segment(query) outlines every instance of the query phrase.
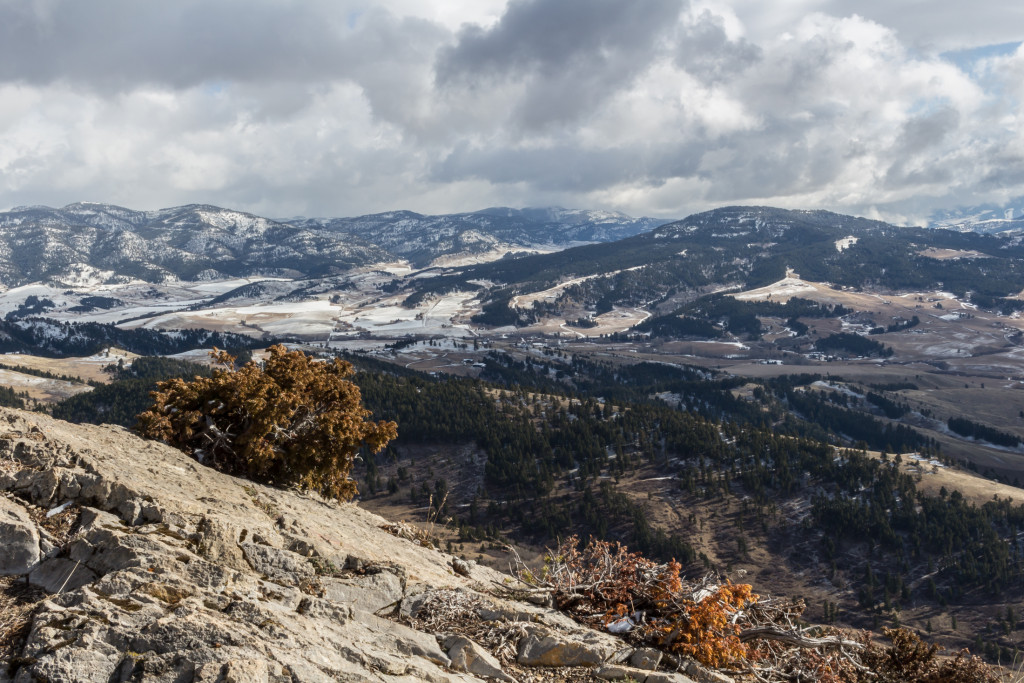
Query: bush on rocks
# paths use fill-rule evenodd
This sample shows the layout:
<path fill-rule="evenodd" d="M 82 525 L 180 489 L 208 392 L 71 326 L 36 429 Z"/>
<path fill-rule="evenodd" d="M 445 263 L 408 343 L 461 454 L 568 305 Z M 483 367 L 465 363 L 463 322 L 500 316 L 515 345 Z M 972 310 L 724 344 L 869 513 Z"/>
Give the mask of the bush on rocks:
<path fill-rule="evenodd" d="M 263 365 L 252 361 L 237 369 L 231 355 L 215 349 L 212 355 L 220 366 L 211 377 L 197 377 L 190 382 L 175 378 L 161 383 L 152 395 L 155 404 L 138 418 L 137 430 L 144 436 L 158 439 L 192 454 L 199 461 L 226 473 L 280 486 L 295 486 L 341 500 L 349 500 L 357 489 L 349 474 L 352 462 L 362 447 L 376 453 L 397 435 L 395 422 L 367 420 L 371 413 L 362 406 L 359 388 L 347 379 L 353 372 L 351 364 L 337 359 L 327 362 L 316 362 L 300 351 L 289 352 L 283 345 L 275 345 Z"/>

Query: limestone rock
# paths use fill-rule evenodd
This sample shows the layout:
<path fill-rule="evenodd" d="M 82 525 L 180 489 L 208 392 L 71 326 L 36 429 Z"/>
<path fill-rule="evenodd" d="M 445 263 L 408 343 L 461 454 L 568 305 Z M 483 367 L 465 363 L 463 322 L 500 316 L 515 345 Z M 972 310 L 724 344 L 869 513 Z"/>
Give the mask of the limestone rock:
<path fill-rule="evenodd" d="M 246 560 L 253 570 L 273 581 L 293 585 L 304 579 L 309 580 L 314 576 L 314 570 L 308 559 L 290 551 L 255 543 L 239 543 L 240 547 Z"/>
<path fill-rule="evenodd" d="M 470 563 L 454 556 L 451 561 L 451 566 L 456 573 L 468 577 L 471 573 L 471 568 Z"/>
<path fill-rule="evenodd" d="M 646 670 L 656 670 L 662 659 L 662 652 L 653 648 L 639 648 L 630 655 L 630 663 L 633 667 Z"/>
<path fill-rule="evenodd" d="M 617 649 L 606 642 L 587 633 L 576 634 L 571 637 L 539 628 L 533 627 L 528 630 L 528 635 L 520 641 L 517 659 L 518 664 L 525 666 L 570 667 L 582 666 L 589 667 L 601 665 L 616 653 Z"/>
<path fill-rule="evenodd" d="M 646 680 L 649 671 L 637 668 L 629 667 L 615 664 L 617 665 L 604 665 L 597 668 L 594 673 L 595 677 L 604 680 L 616 681 L 628 679 L 635 681 L 642 682 Z"/>
<path fill-rule="evenodd" d="M 79 563 L 63 558 L 56 557 L 44 561 L 30 573 L 29 580 L 31 584 L 41 588 L 49 593 L 56 593 L 66 591 L 73 591 L 91 583 L 98 578 L 95 572 Z"/>
<path fill-rule="evenodd" d="M 432 635 L 420 632 L 398 623 L 365 612 L 353 611 L 353 618 L 372 632 L 376 632 L 392 640 L 399 651 L 404 653 L 418 656 L 443 666 L 451 666 L 451 660 L 441 649 Z"/>
<path fill-rule="evenodd" d="M 545 667 L 614 665 L 626 660 L 633 650 L 616 637 L 584 627 L 558 611 L 496 598 L 482 592 L 506 578 L 486 567 L 473 564 L 470 577 L 454 571 L 450 556 L 384 532 L 385 520 L 358 507 L 258 485 L 208 469 L 175 449 L 106 426 L 70 425 L 39 414 L 0 408 L 0 488 L 51 509 L 69 502 L 80 511 L 69 541 L 47 539 L 19 499 L 0 498 L 0 563 L 4 572 L 23 575 L 52 595 L 34 608 L 30 632 L 13 659 L 19 664 L 10 672 L 0 666 L 0 681 L 197 681 L 201 683 L 341 681 L 468 683 L 486 678 L 512 681 L 488 651 L 460 636 L 440 647 L 435 636 L 398 622 L 425 623 L 418 611 L 438 592 L 459 596 L 462 614 L 523 635 L 518 642 L 519 664 Z M 374 614 L 394 604 L 394 620 Z"/>
<path fill-rule="evenodd" d="M 644 683 L 695 683 L 692 679 L 680 673 L 650 672 L 644 680 Z"/>
<path fill-rule="evenodd" d="M 78 683 L 108 683 L 120 667 L 123 656 L 113 646 L 87 638 L 77 638 L 49 656 L 42 657 L 30 667 L 21 667 L 14 678 L 15 683 L 32 683 L 36 681 L 74 681 Z"/>
<path fill-rule="evenodd" d="M 0 575 L 25 575 L 34 569 L 41 559 L 40 545 L 40 535 L 34 523 L 22 506 L 4 497 L 0 497 L 0 547 L 3 551 L 0 555 Z"/>
<path fill-rule="evenodd" d="M 445 639 L 444 646 L 451 660 L 451 667 L 459 671 L 464 671 L 489 678 L 515 683 L 515 679 L 505 673 L 498 661 L 479 645 L 467 637 L 460 635 L 452 635 Z"/>
<path fill-rule="evenodd" d="M 267 662 L 261 659 L 252 659 L 248 660 L 231 660 L 225 665 L 224 676 L 224 683 L 268 683 L 269 677 L 269 668 Z"/>
<path fill-rule="evenodd" d="M 639 683 L 696 683 L 691 679 L 681 673 L 671 672 L 655 672 L 640 668 L 617 665 L 603 665 L 595 670 L 595 676 L 600 679 L 613 681 L 630 680 Z"/>
<path fill-rule="evenodd" d="M 377 612 L 388 606 L 398 604 L 404 597 L 402 578 L 392 571 L 381 571 L 374 574 L 344 578 L 324 578 L 322 582 L 325 597 L 334 602 L 349 605 L 354 608 L 369 612 Z"/>
<path fill-rule="evenodd" d="M 683 664 L 683 668 L 688 676 L 698 683 L 732 683 L 732 678 L 711 669 L 705 667 L 693 660 L 686 660 Z"/>

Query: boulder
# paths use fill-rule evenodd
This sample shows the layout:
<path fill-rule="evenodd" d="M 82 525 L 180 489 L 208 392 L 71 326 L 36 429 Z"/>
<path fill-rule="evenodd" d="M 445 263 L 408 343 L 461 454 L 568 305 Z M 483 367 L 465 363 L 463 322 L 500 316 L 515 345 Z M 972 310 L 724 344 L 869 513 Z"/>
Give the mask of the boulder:
<path fill-rule="evenodd" d="M 643 682 L 649 672 L 644 670 L 615 664 L 616 665 L 603 665 L 597 668 L 594 672 L 595 677 L 603 680 L 616 681 L 630 679 L 634 681 Z"/>
<path fill-rule="evenodd" d="M 324 597 L 340 604 L 348 605 L 355 609 L 371 612 L 375 612 L 401 601 L 404 595 L 402 577 L 391 571 L 384 570 L 374 574 L 341 578 L 322 578 Z"/>
<path fill-rule="evenodd" d="M 445 639 L 444 646 L 451 660 L 451 665 L 454 669 L 493 679 L 515 683 L 515 679 L 505 673 L 497 659 L 472 640 L 462 635 L 451 635 Z"/>
<path fill-rule="evenodd" d="M 0 575 L 19 575 L 28 574 L 37 566 L 41 559 L 40 536 L 35 524 L 22 506 L 4 497 L 0 497 L 0 547 L 3 551 L 0 555 Z"/>
<path fill-rule="evenodd" d="M 528 635 L 520 640 L 517 659 L 517 663 L 523 666 L 570 667 L 582 666 L 587 667 L 598 666 L 616 654 L 616 649 L 607 643 L 583 633 L 570 635 L 558 633 L 537 627 L 528 628 Z"/>
<path fill-rule="evenodd" d="M 694 681 L 681 673 L 669 672 L 654 672 L 640 668 L 617 665 L 603 665 L 595 670 L 595 676 L 603 680 L 618 681 L 626 680 L 638 683 L 695 683 Z"/>
<path fill-rule="evenodd" d="M 696 683 L 690 678 L 682 673 L 650 672 L 644 680 L 644 683 Z"/>
<path fill-rule="evenodd" d="M 375 633 L 391 642 L 398 651 L 405 654 L 419 656 L 441 666 L 451 666 L 451 660 L 442 650 L 433 636 L 369 613 L 353 610 L 353 620 L 368 628 Z"/>

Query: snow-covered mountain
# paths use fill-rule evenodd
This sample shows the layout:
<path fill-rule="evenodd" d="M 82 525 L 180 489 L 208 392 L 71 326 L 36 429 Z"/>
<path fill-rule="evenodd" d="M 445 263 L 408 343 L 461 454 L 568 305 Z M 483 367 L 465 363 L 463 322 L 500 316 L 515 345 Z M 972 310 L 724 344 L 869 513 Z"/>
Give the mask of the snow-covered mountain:
<path fill-rule="evenodd" d="M 687 239 L 697 240 L 708 244 L 762 242 L 766 240 L 799 243 L 801 239 L 793 234 L 805 235 L 809 232 L 827 234 L 837 231 L 859 234 L 863 232 L 893 230 L 894 226 L 878 221 L 820 210 L 793 210 L 756 206 L 731 206 L 691 215 L 685 219 L 664 225 L 652 231 L 640 240 Z"/>
<path fill-rule="evenodd" d="M 931 217 L 929 227 L 950 229 L 962 232 L 975 232 L 983 234 L 1004 233 L 1024 233 L 1024 196 L 1003 206 L 983 205 L 938 212 Z"/>
<path fill-rule="evenodd" d="M 475 212 L 432 216 L 406 211 L 396 211 L 351 218 L 291 219 L 288 224 L 307 228 L 320 227 L 366 240 L 416 264 L 422 266 L 442 257 L 464 256 L 469 257 L 488 253 L 535 249 L 554 250 L 583 243 L 614 241 L 648 231 L 669 221 L 647 218 L 633 218 L 617 212 L 544 208 L 518 209 L 497 207 Z"/>
<path fill-rule="evenodd" d="M 619 214 L 558 209 L 490 209 L 482 212 L 444 216 L 425 216 L 409 212 L 392 212 L 364 217 L 274 220 L 210 205 L 190 205 L 154 211 L 137 211 L 107 204 L 77 203 L 57 209 L 45 206 L 19 207 L 0 214 L 0 284 L 9 286 L 42 281 L 78 286 L 92 282 L 116 282 L 134 278 L 156 282 L 174 279 L 189 280 L 260 276 L 320 277 L 343 272 L 349 268 L 403 258 L 421 266 L 443 257 L 497 258 L 506 252 L 541 248 L 551 250 L 582 242 L 609 241 L 651 229 L 662 222 L 651 219 L 635 219 Z"/>
<path fill-rule="evenodd" d="M 0 214 L 0 283 L 12 285 L 38 281 L 63 282 L 69 278 L 113 282 L 136 278 L 149 281 L 211 279 L 226 276 L 274 275 L 327 275 L 356 265 L 388 258 L 386 251 L 357 239 L 341 240 L 328 231 L 304 229 L 244 213 L 211 206 L 193 205 L 146 212 L 108 205 L 82 203 L 55 209 L 48 207 L 20 207 Z"/>

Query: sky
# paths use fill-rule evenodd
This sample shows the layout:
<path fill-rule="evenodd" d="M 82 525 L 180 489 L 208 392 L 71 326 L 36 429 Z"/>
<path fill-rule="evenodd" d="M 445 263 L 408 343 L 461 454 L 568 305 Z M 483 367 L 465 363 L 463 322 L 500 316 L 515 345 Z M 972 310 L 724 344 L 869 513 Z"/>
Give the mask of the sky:
<path fill-rule="evenodd" d="M 634 216 L 681 217 L 720 205 L 753 204 L 834 211 L 917 225 L 937 211 L 984 204 L 1024 206 L 1024 3 L 1014 0 L 545 0 L 178 0 L 158 3 L 128 0 L 0 0 L 0 207 L 96 201 L 145 210 L 203 202 L 269 216 L 351 216 L 401 208 L 436 215 L 499 206 L 555 206 L 617 210 Z"/>

